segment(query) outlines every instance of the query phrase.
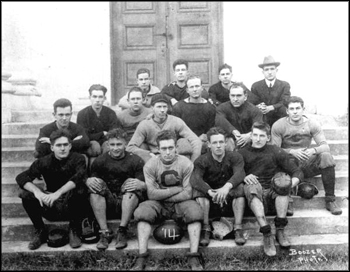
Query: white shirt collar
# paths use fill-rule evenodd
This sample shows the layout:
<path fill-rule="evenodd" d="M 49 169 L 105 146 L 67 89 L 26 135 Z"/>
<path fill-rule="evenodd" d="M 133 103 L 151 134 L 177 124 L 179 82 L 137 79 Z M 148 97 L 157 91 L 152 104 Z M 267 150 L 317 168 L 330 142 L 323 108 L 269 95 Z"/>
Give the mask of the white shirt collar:
<path fill-rule="evenodd" d="M 270 80 L 265 79 L 265 81 L 268 87 L 270 86 L 270 83 L 272 83 L 272 88 L 274 86 L 276 79 L 276 78 L 272 81 L 268 81 Z"/>

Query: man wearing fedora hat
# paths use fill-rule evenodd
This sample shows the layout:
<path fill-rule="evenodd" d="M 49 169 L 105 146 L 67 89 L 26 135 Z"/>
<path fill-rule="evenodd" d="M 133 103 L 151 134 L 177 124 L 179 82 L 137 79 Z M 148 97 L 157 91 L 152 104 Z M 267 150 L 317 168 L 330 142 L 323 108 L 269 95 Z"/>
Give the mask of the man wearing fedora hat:
<path fill-rule="evenodd" d="M 271 126 L 276 121 L 281 118 L 286 116 L 286 109 L 284 104 L 291 94 L 290 91 L 290 85 L 288 82 L 277 79 L 276 76 L 278 70 L 277 68 L 280 64 L 280 62 L 276 62 L 272 56 L 268 56 L 264 58 L 263 63 L 258 65 L 262 70 L 265 79 L 259 81 L 254 83 L 251 88 L 251 92 L 255 95 L 257 99 L 253 102 L 260 110 L 264 116 L 264 121 L 268 123 Z"/>

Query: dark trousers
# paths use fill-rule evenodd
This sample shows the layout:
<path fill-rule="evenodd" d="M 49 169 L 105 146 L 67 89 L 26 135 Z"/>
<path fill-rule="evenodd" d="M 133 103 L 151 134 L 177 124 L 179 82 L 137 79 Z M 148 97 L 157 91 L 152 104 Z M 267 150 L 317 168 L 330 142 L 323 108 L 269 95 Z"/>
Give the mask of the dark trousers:
<path fill-rule="evenodd" d="M 87 194 L 82 190 L 73 189 L 63 195 L 52 204 L 51 208 L 45 205 L 41 206 L 39 202 L 35 197 L 33 193 L 25 190 L 21 190 L 19 196 L 22 200 L 22 203 L 24 208 L 36 229 L 43 229 L 45 226 L 42 217 L 43 217 L 50 221 L 54 221 L 69 220 L 69 227 L 78 231 L 82 230 L 81 229 L 81 224 L 82 218 L 86 216 L 86 212 L 89 208 L 89 202 L 87 199 Z"/>

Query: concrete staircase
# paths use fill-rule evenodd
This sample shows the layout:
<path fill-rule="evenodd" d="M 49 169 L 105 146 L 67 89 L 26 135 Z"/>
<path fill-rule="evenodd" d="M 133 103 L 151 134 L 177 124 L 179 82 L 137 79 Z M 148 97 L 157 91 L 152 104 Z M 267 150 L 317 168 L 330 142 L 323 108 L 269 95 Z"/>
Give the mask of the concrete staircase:
<path fill-rule="evenodd" d="M 85 244 L 80 248 L 73 250 L 67 245 L 60 248 L 50 248 L 45 244 L 35 251 L 26 249 L 34 230 L 30 221 L 26 214 L 18 197 L 18 186 L 15 181 L 15 176 L 29 167 L 34 160 L 33 153 L 35 140 L 39 132 L 39 128 L 53 120 L 51 111 L 31 112 L 13 112 L 11 123 L 2 124 L 2 253 L 35 252 L 57 252 L 68 251 L 96 250 L 96 244 L 89 245 Z M 348 127 L 329 127 L 324 129 L 327 139 L 337 164 L 336 169 L 336 203 L 344 209 L 342 215 L 338 216 L 331 215 L 325 208 L 323 187 L 320 175 L 311 179 L 319 187 L 319 194 L 309 201 L 293 195 L 295 212 L 293 216 L 288 218 L 289 222 L 286 231 L 290 238 L 293 249 L 300 250 L 322 249 L 323 252 L 327 251 L 332 252 L 348 251 Z M 225 255 L 246 252 L 250 254 L 262 252 L 262 236 L 259 232 L 259 227 L 255 218 L 249 216 L 244 218 L 244 230 L 249 238 L 245 246 L 236 246 L 233 240 L 218 241 L 212 240 L 207 248 L 200 249 L 205 254 L 221 254 Z M 188 239 L 186 235 L 179 244 L 167 246 L 160 244 L 151 238 L 149 244 L 149 249 L 158 258 L 175 254 L 183 254 L 188 251 Z M 135 222 L 131 222 L 129 229 L 130 240 L 127 248 L 121 251 L 114 250 L 114 240 L 107 251 L 117 254 L 137 253 L 136 227 Z M 68 222 L 50 222 L 45 220 L 49 228 L 60 226 L 68 229 Z M 119 224 L 119 220 L 110 220 L 109 225 L 112 229 L 116 230 Z M 268 216 L 267 218 L 274 230 L 273 216 Z M 43 181 L 37 180 L 36 184 L 43 186 Z M 77 120 L 75 111 L 72 121 Z"/>

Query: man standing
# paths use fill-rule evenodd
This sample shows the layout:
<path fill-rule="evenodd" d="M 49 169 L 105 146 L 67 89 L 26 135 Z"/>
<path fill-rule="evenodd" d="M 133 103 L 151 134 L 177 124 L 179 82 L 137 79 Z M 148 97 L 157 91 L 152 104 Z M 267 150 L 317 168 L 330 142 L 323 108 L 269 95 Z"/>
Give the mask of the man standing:
<path fill-rule="evenodd" d="M 72 151 L 80 153 L 86 153 L 86 151 L 89 146 L 89 139 L 85 132 L 83 127 L 70 121 L 72 116 L 72 104 L 68 99 L 62 98 L 56 101 L 53 105 L 54 111 L 53 116 L 55 117 L 56 121 L 48 124 L 41 128 L 40 129 L 39 136 L 36 141 L 35 148 L 34 157 L 39 158 L 52 153 L 51 145 L 50 138 L 51 133 L 56 130 L 66 128 L 71 135 L 72 139 Z"/>
<path fill-rule="evenodd" d="M 156 141 L 157 137 L 157 133 L 163 130 L 172 130 L 179 138 L 176 142 L 178 153 L 190 156 L 192 162 L 198 157 L 200 156 L 202 143 L 200 139 L 189 129 L 185 122 L 176 116 L 168 115 L 167 112 L 169 104 L 167 97 L 163 94 L 159 94 L 155 94 L 152 99 L 152 106 L 153 114 L 152 118 L 141 121 L 138 126 L 128 145 L 126 150 L 139 156 L 146 162 L 153 156 L 159 153 L 158 146 Z M 146 150 L 145 144 L 148 146 Z"/>
<path fill-rule="evenodd" d="M 235 144 L 232 137 L 234 137 L 236 141 L 236 145 L 241 148 L 251 141 L 251 128 L 253 123 L 259 121 L 263 121 L 263 116 L 261 112 L 254 105 L 247 101 L 247 93 L 244 89 L 241 84 L 233 84 L 230 88 L 230 101 L 225 102 L 219 105 L 216 110 L 217 111 L 216 120 L 216 126 L 223 128 L 226 132 L 228 136 L 228 145 L 227 150 L 233 151 Z"/>
<path fill-rule="evenodd" d="M 247 94 L 248 100 L 249 102 L 253 103 L 255 102 L 254 97 L 255 97 L 243 83 L 232 81 L 232 67 L 229 65 L 225 63 L 225 64 L 221 65 L 218 70 L 219 74 L 218 79 L 219 77 L 219 82 L 216 83 L 209 88 L 209 96 L 213 103 L 213 104 L 217 106 L 221 104 L 230 100 L 229 96 L 230 92 L 230 87 L 234 84 L 241 84 L 242 87 Z"/>
<path fill-rule="evenodd" d="M 96 157 L 102 153 L 104 153 L 108 151 L 107 141 L 105 137 L 108 131 L 114 128 L 120 127 L 120 123 L 117 118 L 116 113 L 111 109 L 103 105 L 106 98 L 105 93 L 106 95 L 107 90 L 104 86 L 97 84 L 93 84 L 89 89 L 91 105 L 86 107 L 78 112 L 77 119 L 77 123 L 82 126 L 85 130 L 90 142 L 90 146 L 86 153 L 90 157 Z"/>
<path fill-rule="evenodd" d="M 161 93 L 166 95 L 169 100 L 170 100 L 172 106 L 173 105 L 174 105 L 179 101 L 189 97 L 189 95 L 186 90 L 186 82 L 188 74 L 188 61 L 181 59 L 177 59 L 179 60 L 174 61 L 173 65 L 174 75 L 176 79 L 177 80 L 163 87 Z M 203 94 L 203 98 L 208 99 L 209 96 L 206 90 L 204 90 Z"/>
<path fill-rule="evenodd" d="M 257 100 L 252 103 L 257 106 L 264 115 L 264 121 L 272 127 L 273 123 L 282 117 L 286 116 L 286 109 L 284 104 L 291 94 L 290 91 L 290 85 L 288 82 L 279 80 L 276 77 L 278 69 L 277 68 L 280 64 L 280 62 L 275 62 L 272 56 L 264 57 L 264 60 L 262 64 L 258 65 L 262 70 L 265 79 L 254 83 L 251 88 L 251 92 L 256 96 Z"/>
<path fill-rule="evenodd" d="M 129 142 L 133 135 L 139 123 L 143 120 L 149 115 L 153 112 L 150 108 L 144 106 L 143 101 L 143 92 L 141 88 L 137 87 L 132 87 L 126 96 L 128 96 L 127 100 L 129 104 L 129 108 L 120 112 L 118 118 L 121 124 L 122 128 L 126 131 L 127 135 L 126 141 Z"/>
<path fill-rule="evenodd" d="M 193 164 L 190 160 L 183 156 L 176 154 L 176 136 L 174 132 L 167 130 L 162 130 L 157 136 L 157 144 L 159 149 L 160 155 L 152 158 L 147 162 L 144 168 L 145 181 L 147 188 L 148 200 L 141 203 L 134 213 L 134 218 L 138 222 L 137 227 L 139 250 L 139 256 L 133 269 L 138 270 L 143 270 L 145 266 L 148 255 L 148 240 L 152 229 L 151 224 L 164 220 L 172 218 L 184 222 L 187 226 L 189 236 L 190 248 L 190 252 L 187 254 L 192 270 L 201 270 L 203 269 L 198 259 L 199 255 L 198 250 L 200 236 L 201 222 L 203 219 L 203 212 L 199 205 L 192 198 L 192 188 L 190 184 L 190 178 L 193 168 Z"/>
<path fill-rule="evenodd" d="M 206 151 L 207 145 L 207 138 L 206 134 L 209 129 L 214 126 L 215 122 L 216 110 L 214 106 L 202 97 L 202 93 L 203 89 L 200 77 L 195 75 L 188 77 L 186 82 L 187 90 L 189 97 L 185 99 L 178 102 L 173 108 L 172 115 L 176 116 L 182 119 L 186 124 L 202 141 L 202 153 Z"/>
<path fill-rule="evenodd" d="M 202 208 L 204 213 L 204 217 L 201 235 L 200 245 L 207 246 L 209 243 L 211 228 L 209 224 L 209 217 L 226 216 L 231 216 L 233 211 L 235 222 L 232 236 L 235 237 L 235 242 L 239 245 L 243 245 L 246 241 L 243 235 L 242 223 L 245 205 L 245 201 L 243 187 L 243 180 L 245 176 L 243 159 L 241 155 L 235 151 L 225 151 L 226 141 L 226 132 L 220 128 L 213 127 L 207 132 L 209 152 L 200 156 L 194 163 L 194 169 L 190 181 L 193 188 L 193 197 L 199 203 Z"/>
<path fill-rule="evenodd" d="M 150 76 L 150 72 L 147 68 L 142 68 L 137 71 L 136 77 L 137 79 L 137 86 L 142 89 L 142 98 L 143 96 L 142 103 L 143 105 L 148 108 L 151 106 L 151 100 L 154 94 L 159 93 L 160 93 L 160 89 L 157 87 L 151 84 Z M 127 94 L 121 98 L 118 104 L 118 106 L 122 108 L 123 109 L 127 109 L 131 106 L 128 102 L 128 94 Z"/>
<path fill-rule="evenodd" d="M 47 230 L 43 221 L 42 216 L 52 221 L 69 220 L 69 243 L 72 248 L 76 248 L 81 246 L 81 241 L 79 237 L 81 230 L 81 222 L 84 209 L 84 187 L 81 185 L 86 178 L 86 165 L 84 156 L 82 154 L 71 152 L 72 145 L 71 137 L 69 131 L 65 129 L 59 129 L 52 132 L 50 136 L 51 147 L 52 153 L 36 160 L 32 164 L 29 169 L 19 174 L 16 178 L 16 180 L 21 189 L 19 197 L 22 198 L 22 204 L 34 226 L 35 232 L 33 239 L 28 246 L 30 250 L 34 250 L 40 247 L 47 239 Z M 43 176 L 46 186 L 46 190 L 41 189 L 34 184 L 32 180 Z"/>
<path fill-rule="evenodd" d="M 246 176 L 244 179 L 244 192 L 250 208 L 253 212 L 257 220 L 260 227 L 260 231 L 263 235 L 264 251 L 266 255 L 271 256 L 277 255 L 273 237 L 271 231 L 271 226 L 267 223 L 265 214 L 277 214 L 274 220 L 276 229 L 276 238 L 281 247 L 289 247 L 290 243 L 284 231 L 284 229 L 288 223 L 287 215 L 288 201 L 288 197 L 292 183 L 297 183 L 303 179 L 303 172 L 295 163 L 290 161 L 289 155 L 282 149 L 274 145 L 266 144 L 270 139 L 270 127 L 267 123 L 255 122 L 252 127 L 252 144 L 238 150 L 243 157 Z"/>
<path fill-rule="evenodd" d="M 322 179 L 325 191 L 325 195 L 326 209 L 335 215 L 340 215 L 342 211 L 335 202 L 335 162 L 330 152 L 330 148 L 327 142 L 320 124 L 313 120 L 308 118 L 304 114 L 304 101 L 299 97 L 291 96 L 287 102 L 287 117 L 282 118 L 275 123 L 272 128 L 272 143 L 280 147 L 293 156 L 294 162 L 298 164 L 304 173 L 305 178 L 309 178 L 321 174 Z M 311 147 L 312 138 L 316 143 L 317 147 Z M 298 184 L 294 184 L 292 186 L 294 187 Z"/>
<path fill-rule="evenodd" d="M 86 184 L 89 189 L 90 197 L 90 202 L 97 221 L 100 227 L 100 239 L 96 246 L 100 250 L 106 250 L 113 237 L 113 232 L 107 226 L 107 218 L 121 217 L 116 246 L 116 249 L 121 249 L 127 247 L 127 230 L 128 224 L 136 207 L 145 199 L 146 186 L 144 180 L 143 169 L 144 163 L 141 158 L 125 151 L 127 134 L 121 128 L 110 130 L 106 135 L 109 148 L 108 152 L 101 155 L 94 161 L 91 167 L 91 177 L 87 179 Z"/>

